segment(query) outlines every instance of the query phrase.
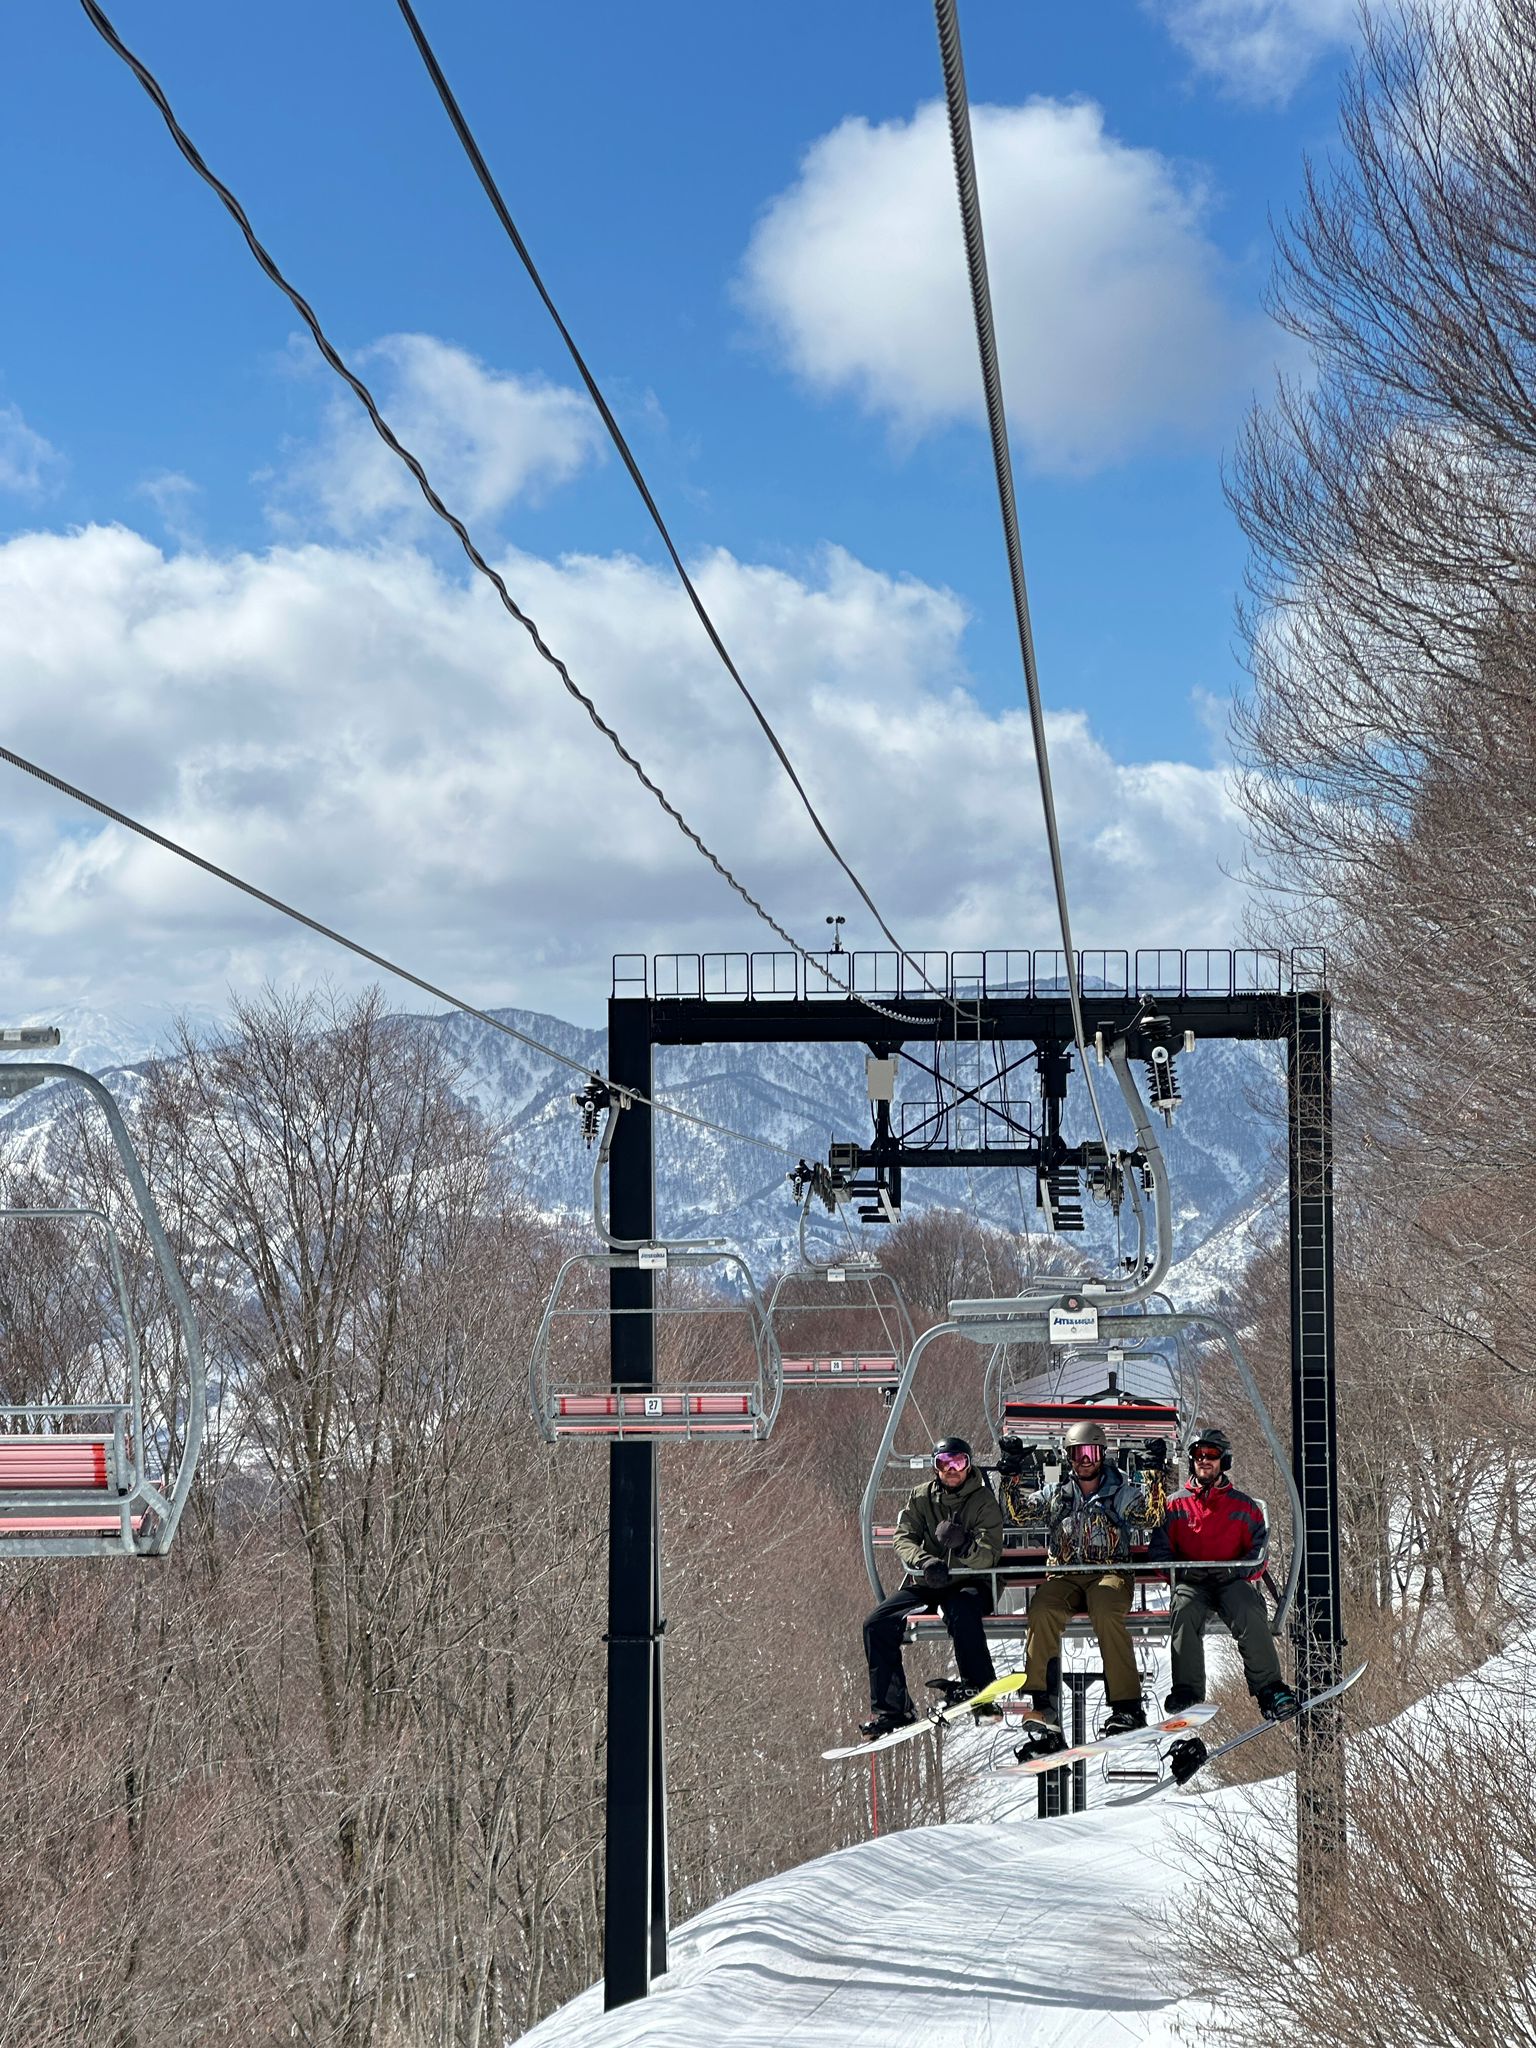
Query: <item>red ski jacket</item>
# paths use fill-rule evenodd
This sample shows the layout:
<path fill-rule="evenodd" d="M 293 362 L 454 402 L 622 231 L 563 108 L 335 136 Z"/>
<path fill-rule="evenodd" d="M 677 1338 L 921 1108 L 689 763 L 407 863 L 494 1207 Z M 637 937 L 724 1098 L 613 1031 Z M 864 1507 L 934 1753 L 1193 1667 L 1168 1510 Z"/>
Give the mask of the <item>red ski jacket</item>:
<path fill-rule="evenodd" d="M 1266 1539 L 1266 1524 L 1258 1502 L 1235 1488 L 1224 1474 L 1210 1488 L 1203 1488 L 1190 1481 L 1168 1500 L 1164 1527 L 1154 1536 L 1153 1555 L 1202 1562 L 1236 1561 L 1258 1551 Z"/>

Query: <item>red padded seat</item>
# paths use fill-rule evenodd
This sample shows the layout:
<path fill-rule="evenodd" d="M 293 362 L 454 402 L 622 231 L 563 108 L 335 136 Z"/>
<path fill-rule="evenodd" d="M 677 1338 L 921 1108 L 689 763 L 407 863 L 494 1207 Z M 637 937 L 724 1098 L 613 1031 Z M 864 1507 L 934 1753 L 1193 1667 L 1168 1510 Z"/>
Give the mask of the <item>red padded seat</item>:
<path fill-rule="evenodd" d="M 646 1392 L 623 1389 L 597 1395 L 561 1394 L 554 1401 L 554 1428 L 559 1436 L 585 1435 L 602 1437 L 681 1434 L 756 1434 L 759 1416 L 750 1392 Z"/>
<path fill-rule="evenodd" d="M 900 1366 L 894 1354 L 835 1355 L 783 1357 L 782 1368 L 786 1382 L 858 1382 L 862 1381 L 895 1382 L 900 1378 Z"/>
<path fill-rule="evenodd" d="M 113 1440 L 109 1437 L 56 1434 L 32 1435 L 0 1434 L 0 1493 L 15 1489 L 62 1490 L 71 1489 L 107 1490 L 110 1482 L 109 1457 Z"/>

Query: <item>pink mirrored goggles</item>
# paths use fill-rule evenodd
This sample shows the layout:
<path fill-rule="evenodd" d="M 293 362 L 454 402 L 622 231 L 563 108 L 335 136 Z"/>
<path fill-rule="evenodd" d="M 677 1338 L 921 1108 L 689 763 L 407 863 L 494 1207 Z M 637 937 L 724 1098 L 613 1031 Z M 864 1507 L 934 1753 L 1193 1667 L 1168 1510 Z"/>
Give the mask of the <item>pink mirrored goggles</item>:
<path fill-rule="evenodd" d="M 963 1453 L 938 1453 L 935 1458 L 936 1469 L 941 1473 L 956 1473 L 965 1471 L 970 1466 L 971 1460 L 969 1456 Z"/>

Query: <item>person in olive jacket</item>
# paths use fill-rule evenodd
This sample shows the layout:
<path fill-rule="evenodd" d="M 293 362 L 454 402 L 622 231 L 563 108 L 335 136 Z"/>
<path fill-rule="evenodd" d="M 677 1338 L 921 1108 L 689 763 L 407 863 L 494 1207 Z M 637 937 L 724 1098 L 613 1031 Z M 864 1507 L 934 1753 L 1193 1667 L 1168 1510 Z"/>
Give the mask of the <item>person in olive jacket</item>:
<path fill-rule="evenodd" d="M 861 1725 L 861 1732 L 872 1738 L 913 1722 L 916 1713 L 905 1683 L 901 1648 L 905 1617 L 916 1609 L 936 1604 L 942 1613 L 955 1650 L 962 1697 L 992 1682 L 995 1675 L 983 1625 L 992 1605 L 990 1580 L 956 1575 L 991 1571 L 1000 1559 L 1003 1540 L 1002 1511 L 983 1475 L 975 1468 L 970 1445 L 963 1438 L 948 1435 L 934 1447 L 935 1478 L 911 1494 L 898 1519 L 894 1548 L 908 1575 L 903 1587 L 876 1606 L 863 1626 L 870 1681 L 871 1719 Z"/>

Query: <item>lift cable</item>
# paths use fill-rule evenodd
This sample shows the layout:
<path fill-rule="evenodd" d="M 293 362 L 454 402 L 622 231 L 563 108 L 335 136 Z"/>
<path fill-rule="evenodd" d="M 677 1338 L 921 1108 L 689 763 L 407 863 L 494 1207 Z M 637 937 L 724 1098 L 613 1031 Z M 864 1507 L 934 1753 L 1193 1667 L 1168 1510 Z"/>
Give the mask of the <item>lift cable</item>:
<path fill-rule="evenodd" d="M 290 302 L 310 332 L 322 357 L 353 391 L 381 439 L 410 471 L 430 509 L 452 529 L 470 563 L 492 586 L 506 611 L 526 632 L 539 655 L 556 671 L 565 689 L 687 839 L 759 919 L 832 986 L 877 1012 L 904 1023 L 913 1021 L 856 993 L 829 971 L 782 926 L 709 847 L 600 714 L 593 700 L 577 685 L 563 660 L 548 647 L 533 619 L 516 604 L 504 580 L 479 550 L 462 521 L 442 502 L 419 459 L 398 439 L 366 386 L 335 349 L 308 302 L 288 280 L 257 236 L 237 197 L 211 170 L 180 124 L 161 85 L 145 64 L 126 46 L 96 0 L 80 0 L 84 11 L 101 36 L 133 73 L 161 115 L 182 156 L 228 210 L 260 267 Z"/>
<path fill-rule="evenodd" d="M 554 302 L 452 90 L 410 0 L 396 1 L 455 133 L 495 213 L 551 319 L 647 511 L 693 609 L 723 667 L 753 715 L 790 782 L 820 840 L 854 888 L 880 930 L 905 963 L 916 970 L 926 988 L 960 1012 L 952 994 L 935 986 L 918 960 L 902 946 L 860 878 L 830 835 L 783 743 L 740 672 L 681 557 L 664 518 L 622 430 L 594 376 Z M 817 963 L 833 987 L 842 985 Z"/>
<path fill-rule="evenodd" d="M 517 1041 L 583 1077 L 593 1078 L 593 1068 L 451 993 L 215 863 L 0 744 L 0 759 L 83 805 L 460 1012 Z M 794 1159 L 796 1153 L 775 1142 L 722 1125 L 598 1074 L 606 1086 L 640 1104 L 706 1130 Z"/>
<path fill-rule="evenodd" d="M 1064 952 L 1065 969 L 1075 1037 L 1094 1118 L 1107 1156 L 1111 1148 L 1091 1069 L 1048 756 L 1043 707 L 1031 625 L 979 199 L 956 0 L 935 0 L 937 29 L 945 81 L 949 123 L 983 382 L 1050 859 Z"/>

